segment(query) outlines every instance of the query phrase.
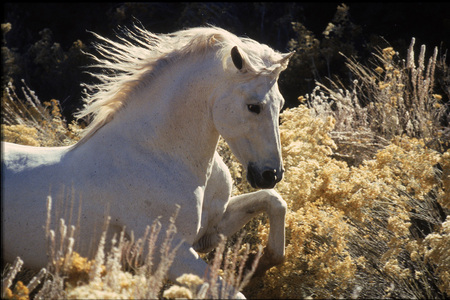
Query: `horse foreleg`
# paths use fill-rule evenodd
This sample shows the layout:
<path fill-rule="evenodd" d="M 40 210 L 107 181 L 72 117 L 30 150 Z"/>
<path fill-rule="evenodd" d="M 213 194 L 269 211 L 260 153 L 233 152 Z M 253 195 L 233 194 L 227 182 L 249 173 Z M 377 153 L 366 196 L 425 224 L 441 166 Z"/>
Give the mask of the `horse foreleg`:
<path fill-rule="evenodd" d="M 231 198 L 222 219 L 218 224 L 217 233 L 229 236 L 233 234 L 243 227 L 247 222 L 260 213 L 264 212 L 268 215 L 270 224 L 270 229 L 268 242 L 265 248 L 256 271 L 256 275 L 261 274 L 273 266 L 280 264 L 284 261 L 285 247 L 285 218 L 287 207 L 286 203 L 276 191 L 272 190 L 261 190 L 256 192 L 236 196 Z"/>

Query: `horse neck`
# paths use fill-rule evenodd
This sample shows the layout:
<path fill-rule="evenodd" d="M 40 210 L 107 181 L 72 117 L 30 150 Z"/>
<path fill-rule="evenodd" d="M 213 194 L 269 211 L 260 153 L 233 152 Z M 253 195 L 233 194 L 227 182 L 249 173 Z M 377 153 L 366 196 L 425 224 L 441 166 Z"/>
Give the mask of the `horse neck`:
<path fill-rule="evenodd" d="M 163 155 L 184 164 L 200 177 L 204 177 L 210 168 L 219 135 L 214 126 L 211 109 L 211 96 L 214 85 L 212 81 L 219 74 L 217 69 L 211 68 L 206 59 L 198 62 L 184 61 L 170 65 L 158 76 L 150 79 L 147 84 L 143 85 L 134 92 L 122 111 L 118 112 L 112 121 L 107 124 L 94 135 L 91 140 L 102 141 L 103 146 L 113 143 L 117 144 L 118 151 L 125 153 L 128 146 L 130 153 L 137 151 L 141 153 L 148 152 L 149 157 Z"/>

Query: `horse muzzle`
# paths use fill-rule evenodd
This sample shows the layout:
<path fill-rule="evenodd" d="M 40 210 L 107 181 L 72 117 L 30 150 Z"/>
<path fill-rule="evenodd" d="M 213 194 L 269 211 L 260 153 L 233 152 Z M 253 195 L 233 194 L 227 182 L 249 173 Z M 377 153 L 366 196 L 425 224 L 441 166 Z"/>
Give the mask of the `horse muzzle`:
<path fill-rule="evenodd" d="M 269 189 L 274 188 L 276 184 L 282 180 L 284 171 L 282 168 L 277 169 L 273 168 L 269 168 L 259 169 L 254 163 L 250 162 L 247 169 L 247 180 L 253 188 Z"/>

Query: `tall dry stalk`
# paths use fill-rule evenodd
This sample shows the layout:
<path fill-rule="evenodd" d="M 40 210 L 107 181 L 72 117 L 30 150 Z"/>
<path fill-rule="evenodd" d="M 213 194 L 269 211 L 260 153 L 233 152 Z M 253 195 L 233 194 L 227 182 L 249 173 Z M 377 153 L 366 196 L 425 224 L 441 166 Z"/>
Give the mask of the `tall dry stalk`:
<path fill-rule="evenodd" d="M 450 129 L 442 125 L 443 118 L 448 110 L 448 105 L 441 102 L 442 96 L 434 92 L 435 74 L 438 52 L 436 47 L 427 64 L 425 57 L 426 47 L 422 45 L 416 65 L 416 60 L 414 50 L 415 39 L 413 38 L 407 54 L 407 60 L 400 60 L 393 48 L 378 49 L 374 56 L 373 67 L 366 66 L 351 58 L 347 58 L 347 66 L 355 78 L 352 90 L 347 90 L 339 87 L 338 83 L 331 81 L 332 89 L 318 83 L 312 93 L 298 99 L 307 102 L 315 116 L 325 119 L 332 116 L 335 121 L 335 129 L 330 133 L 338 148 L 334 155 L 339 158 L 343 159 L 353 165 L 357 165 L 366 159 L 373 158 L 376 152 L 388 145 L 390 140 L 396 136 L 405 136 L 422 139 L 429 146 L 441 150 L 443 141 L 450 139 Z"/>
<path fill-rule="evenodd" d="M 60 104 L 59 101 L 54 99 L 42 103 L 34 91 L 29 88 L 22 79 L 23 86 L 20 93 L 16 93 L 16 88 L 11 82 L 4 90 L 2 96 L 2 108 L 1 112 L 2 122 L 2 140 L 4 141 L 33 146 L 60 146 L 69 145 L 75 143 L 79 138 L 78 134 L 81 132 L 81 128 L 74 122 L 68 125 L 62 117 Z"/>

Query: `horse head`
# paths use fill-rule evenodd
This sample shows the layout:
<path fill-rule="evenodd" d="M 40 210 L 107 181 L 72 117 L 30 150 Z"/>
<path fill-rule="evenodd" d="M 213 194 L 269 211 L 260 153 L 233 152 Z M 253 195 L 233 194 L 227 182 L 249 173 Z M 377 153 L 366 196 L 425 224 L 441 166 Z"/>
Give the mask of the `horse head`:
<path fill-rule="evenodd" d="M 247 167 L 247 181 L 255 188 L 272 188 L 282 179 L 284 170 L 282 160 L 279 127 L 279 114 L 284 104 L 284 99 L 279 91 L 277 82 L 280 72 L 286 68 L 289 60 L 293 53 L 279 54 L 266 46 L 257 45 L 263 49 L 257 57 L 246 53 L 241 54 L 241 50 L 236 46 L 231 49 L 227 63 L 228 81 L 232 83 L 228 88 L 228 92 L 214 103 L 213 113 L 214 123 L 218 131 L 227 142 L 233 152 L 241 163 Z M 261 55 L 262 51 L 265 57 Z"/>

